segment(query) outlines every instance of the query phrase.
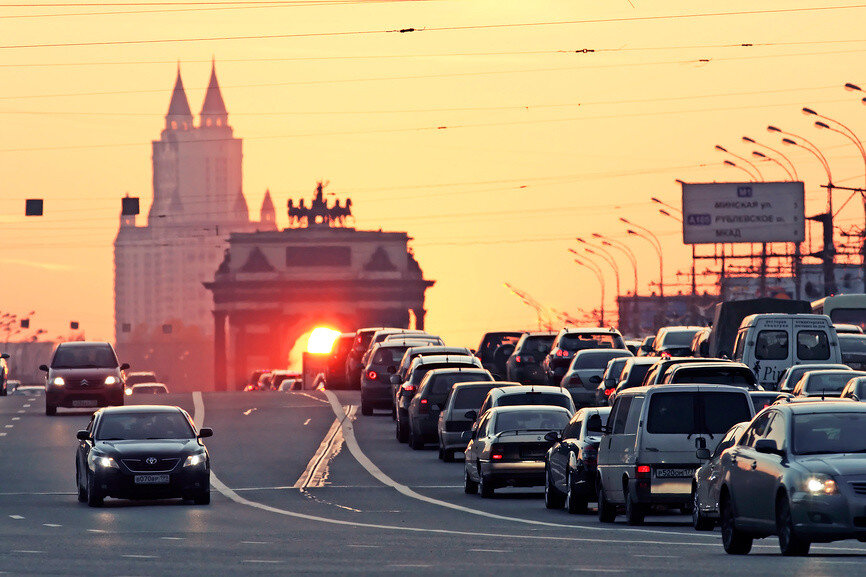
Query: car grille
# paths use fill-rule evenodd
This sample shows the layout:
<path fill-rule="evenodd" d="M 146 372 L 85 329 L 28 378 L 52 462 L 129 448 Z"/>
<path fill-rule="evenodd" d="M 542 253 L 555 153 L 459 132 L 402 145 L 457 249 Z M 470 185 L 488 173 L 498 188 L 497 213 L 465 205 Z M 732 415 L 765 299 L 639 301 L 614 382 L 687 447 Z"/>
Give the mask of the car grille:
<path fill-rule="evenodd" d="M 124 465 L 134 472 L 168 472 L 175 468 L 180 458 L 156 458 L 154 463 L 147 463 L 148 457 L 141 459 L 121 459 Z"/>
<path fill-rule="evenodd" d="M 860 482 L 852 482 L 850 483 L 855 493 L 859 495 L 866 495 L 866 481 L 862 481 Z"/>
<path fill-rule="evenodd" d="M 550 447 L 550 442 L 537 442 L 535 443 L 524 443 L 520 445 L 519 450 L 520 458 L 526 459 L 543 458 L 547 453 Z"/>
<path fill-rule="evenodd" d="M 450 421 L 445 421 L 445 432 L 463 432 L 471 430 L 472 421 L 452 421 L 448 420 Z"/>
<path fill-rule="evenodd" d="M 77 389 L 90 390 L 103 388 L 105 376 L 101 378 L 94 377 L 90 378 L 72 378 L 66 379 L 66 385 L 67 389 Z M 87 381 L 86 385 L 82 385 L 82 381 Z"/>

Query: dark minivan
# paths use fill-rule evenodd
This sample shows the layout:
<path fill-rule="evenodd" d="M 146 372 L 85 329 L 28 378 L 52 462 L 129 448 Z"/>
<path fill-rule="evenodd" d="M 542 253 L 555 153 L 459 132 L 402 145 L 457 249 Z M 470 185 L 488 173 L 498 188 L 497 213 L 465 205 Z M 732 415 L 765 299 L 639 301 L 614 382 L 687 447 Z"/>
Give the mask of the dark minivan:
<path fill-rule="evenodd" d="M 121 407 L 124 403 L 125 378 L 123 372 L 129 368 L 128 364 L 119 364 L 114 349 L 109 342 L 61 342 L 55 349 L 50 365 L 40 365 L 40 370 L 46 371 L 45 408 L 46 415 L 55 415 L 58 407 L 71 408 L 91 408 L 115 405 Z"/>

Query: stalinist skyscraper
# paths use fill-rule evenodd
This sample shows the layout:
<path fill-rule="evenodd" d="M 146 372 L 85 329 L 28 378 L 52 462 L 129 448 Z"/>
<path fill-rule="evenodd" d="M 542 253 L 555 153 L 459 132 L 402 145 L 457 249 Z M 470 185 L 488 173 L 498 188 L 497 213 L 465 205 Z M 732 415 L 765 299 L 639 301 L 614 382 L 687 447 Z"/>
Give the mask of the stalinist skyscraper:
<path fill-rule="evenodd" d="M 160 139 L 152 142 L 153 200 L 144 226 L 137 226 L 135 215 L 121 215 L 119 231 L 115 240 L 115 329 L 119 354 L 137 370 L 155 370 L 163 380 L 174 380 L 175 389 L 182 390 L 188 386 L 207 387 L 211 363 L 212 299 L 201 283 L 212 278 L 223 257 L 229 233 L 275 229 L 275 210 L 269 194 L 265 195 L 259 222 L 251 221 L 242 185 L 242 140 L 234 136 L 214 66 L 211 73 L 198 123 L 193 118 L 179 69 Z M 191 379 L 185 386 L 177 381 Z"/>

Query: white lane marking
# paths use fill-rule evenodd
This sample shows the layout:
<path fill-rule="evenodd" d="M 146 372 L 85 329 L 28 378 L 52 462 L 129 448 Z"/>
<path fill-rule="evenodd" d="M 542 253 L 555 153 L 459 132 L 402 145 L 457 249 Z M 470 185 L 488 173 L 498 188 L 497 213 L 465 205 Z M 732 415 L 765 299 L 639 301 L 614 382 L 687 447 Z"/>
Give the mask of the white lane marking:
<path fill-rule="evenodd" d="M 350 544 L 346 546 L 348 547 L 355 548 L 382 548 L 382 546 L 380 545 L 355 544 Z"/>
<path fill-rule="evenodd" d="M 24 407 L 25 409 L 30 407 L 31 406 L 29 403 L 27 404 L 22 405 L 23 409 Z"/>
<path fill-rule="evenodd" d="M 158 558 L 158 556 L 152 555 L 130 554 L 122 554 L 124 555 L 120 555 L 125 558 L 136 559 L 153 559 Z"/>
<path fill-rule="evenodd" d="M 243 415 L 248 416 L 253 412 L 258 410 L 256 409 L 258 408 L 252 408 L 243 412 Z"/>
<path fill-rule="evenodd" d="M 184 540 L 187 538 L 181 537 L 169 537 L 163 536 L 165 537 L 160 537 L 160 539 L 165 540 L 173 540 L 177 541 Z"/>
<path fill-rule="evenodd" d="M 260 541 L 241 541 L 241 544 L 252 544 L 259 545 L 270 544 L 270 542 Z"/>
<path fill-rule="evenodd" d="M 26 518 L 20 515 L 9 515 L 10 518 L 17 520 L 21 520 Z"/>
<path fill-rule="evenodd" d="M 303 426 L 307 426 L 311 421 L 311 418 L 307 418 L 303 424 Z"/>
<path fill-rule="evenodd" d="M 6 432 L 0 432 L 0 437 L 4 437 L 8 435 L 7 434 Z"/>
<path fill-rule="evenodd" d="M 98 529 L 87 529 L 88 532 L 95 533 L 107 533 L 107 531 L 106 530 Z"/>
<path fill-rule="evenodd" d="M 476 548 L 472 548 L 474 549 L 469 549 L 470 552 L 479 552 L 502 553 L 506 553 L 511 552 L 511 550 L 499 549 L 492 549 Z"/>
<path fill-rule="evenodd" d="M 15 426 L 13 425 L 9 424 L 4 426 L 6 427 L 4 428 L 12 428 Z"/>
<path fill-rule="evenodd" d="M 343 420 L 353 420 L 356 407 L 352 406 L 342 419 L 336 418 L 326 435 L 302 474 L 293 487 L 303 489 L 310 487 L 323 487 L 328 477 L 330 464 L 340 452 L 344 443 L 344 437 L 342 433 Z"/>
<path fill-rule="evenodd" d="M 22 414 L 26 413 L 26 410 L 22 409 L 23 410 L 18 410 L 17 412 L 18 414 Z"/>
<path fill-rule="evenodd" d="M 44 552 L 45 551 L 33 550 L 13 550 L 10 552 L 14 553 L 27 554 L 43 554 Z"/>
<path fill-rule="evenodd" d="M 36 401 L 38 399 L 34 398 L 28 398 L 27 400 L 30 402 Z M 28 406 L 30 405 L 25 405 Z"/>
<path fill-rule="evenodd" d="M 244 563 L 248 563 L 269 564 L 279 564 L 283 562 L 284 561 L 278 560 L 268 560 L 254 559 L 251 559 L 247 560 L 243 560 L 240 562 Z"/>
<path fill-rule="evenodd" d="M 297 395 L 301 395 L 307 397 L 308 397 L 321 403 L 327 404 L 329 402 L 325 400 L 305 392 L 299 392 L 295 391 L 297 392 L 293 392 L 290 394 Z"/>
<path fill-rule="evenodd" d="M 43 523 L 43 526 L 53 528 L 58 528 L 63 526 L 59 524 L 47 523 Z"/>
<path fill-rule="evenodd" d="M 12 421 L 16 421 L 20 420 L 20 417 L 12 417 L 11 419 Z"/>

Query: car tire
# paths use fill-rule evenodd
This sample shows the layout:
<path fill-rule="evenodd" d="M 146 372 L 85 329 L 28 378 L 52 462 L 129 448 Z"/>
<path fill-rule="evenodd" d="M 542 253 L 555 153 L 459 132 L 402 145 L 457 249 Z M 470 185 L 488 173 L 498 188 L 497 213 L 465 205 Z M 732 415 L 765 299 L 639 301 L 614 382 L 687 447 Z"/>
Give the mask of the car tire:
<path fill-rule="evenodd" d="M 712 531 L 715 525 L 714 520 L 703 515 L 701 512 L 698 501 L 697 487 L 694 487 L 692 491 L 692 499 L 693 503 L 692 508 L 692 520 L 693 528 L 697 531 Z"/>
<path fill-rule="evenodd" d="M 743 555 L 748 554 L 752 547 L 753 539 L 751 536 L 736 528 L 732 502 L 729 498 L 724 498 L 720 506 L 721 522 L 721 529 L 723 546 L 726 553 L 734 555 Z"/>
<path fill-rule="evenodd" d="M 79 467 L 76 463 L 76 479 L 77 495 L 78 501 L 82 503 L 87 502 L 87 491 L 86 486 L 82 486 L 80 480 L 80 476 Z"/>
<path fill-rule="evenodd" d="M 87 488 L 86 492 L 87 498 L 87 504 L 91 507 L 101 507 L 104 501 L 104 497 L 96 485 L 93 475 L 89 474 L 87 476 Z"/>
<path fill-rule="evenodd" d="M 211 500 L 210 497 L 210 490 L 205 490 L 196 495 L 193 499 L 194 504 L 199 505 L 209 505 Z"/>
<path fill-rule="evenodd" d="M 409 434 L 408 427 L 404 424 L 402 420 L 398 418 L 396 422 L 396 439 L 401 443 L 407 443 L 409 439 Z"/>
<path fill-rule="evenodd" d="M 409 429 L 409 433 L 408 444 L 410 448 L 417 451 L 423 449 L 424 445 L 422 441 L 418 437 L 415 432 L 414 428 L 412 427 L 410 422 Z"/>
<path fill-rule="evenodd" d="M 644 523 L 646 511 L 642 504 L 635 502 L 627 487 L 625 489 L 625 514 L 626 520 L 629 525 L 643 525 Z"/>
<path fill-rule="evenodd" d="M 367 404 L 362 401 L 361 404 L 361 414 L 364 416 L 372 416 L 373 414 L 373 409 Z"/>
<path fill-rule="evenodd" d="M 441 446 L 438 449 L 438 459 L 444 461 L 444 451 Z"/>
<path fill-rule="evenodd" d="M 563 493 L 553 486 L 551 476 L 549 471 L 549 467 L 545 467 L 545 491 L 544 495 L 545 505 L 547 509 L 560 509 L 563 507 L 565 499 Z"/>
<path fill-rule="evenodd" d="M 447 463 L 455 462 L 455 451 L 451 449 L 444 449 L 442 452 L 442 460 Z"/>
<path fill-rule="evenodd" d="M 571 475 L 571 470 L 569 469 L 567 473 L 566 482 L 566 488 L 565 507 L 569 514 L 586 514 L 588 507 L 588 503 L 586 497 L 578 496 L 574 488 Z"/>
<path fill-rule="evenodd" d="M 57 411 L 57 407 L 53 405 L 46 403 L 45 410 L 46 417 L 47 416 L 52 416 L 56 415 Z"/>
<path fill-rule="evenodd" d="M 477 494 L 478 490 L 478 483 L 472 480 L 469 475 L 468 470 L 464 469 L 464 493 L 469 494 Z"/>
<path fill-rule="evenodd" d="M 391 414 L 392 420 L 396 420 L 396 409 L 392 407 L 391 412 Z"/>
<path fill-rule="evenodd" d="M 811 542 L 797 535 L 794 528 L 790 505 L 785 495 L 781 495 L 777 500 L 776 509 L 776 523 L 780 549 L 783 556 L 806 556 L 809 552 Z"/>
<path fill-rule="evenodd" d="M 606 499 L 604 488 L 599 478 L 597 482 L 597 501 L 598 505 L 597 508 L 599 521 L 603 523 L 612 523 L 615 521 L 616 513 L 616 507 Z"/>
<path fill-rule="evenodd" d="M 494 498 L 494 489 L 491 483 L 489 478 L 483 475 L 480 475 L 479 478 L 478 488 L 480 496 L 483 498 Z"/>

